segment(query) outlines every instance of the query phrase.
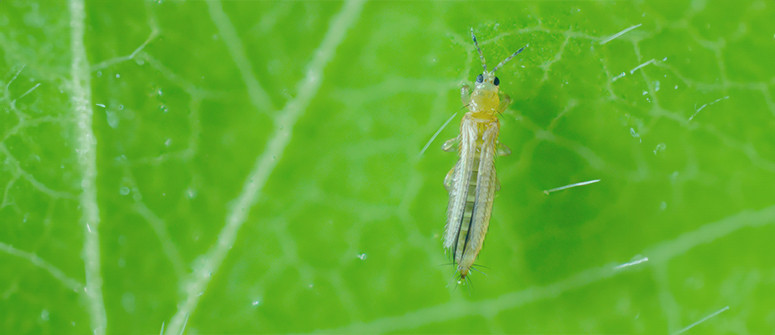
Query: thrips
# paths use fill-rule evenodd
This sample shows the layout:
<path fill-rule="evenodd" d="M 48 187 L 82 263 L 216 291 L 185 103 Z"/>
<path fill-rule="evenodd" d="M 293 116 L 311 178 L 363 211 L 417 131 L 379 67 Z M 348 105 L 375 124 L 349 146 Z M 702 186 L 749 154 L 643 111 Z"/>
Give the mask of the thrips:
<path fill-rule="evenodd" d="M 458 150 L 459 160 L 445 178 L 444 184 L 449 194 L 447 218 L 443 240 L 444 246 L 451 254 L 461 279 L 466 279 L 481 249 L 487 232 L 492 209 L 494 194 L 499 187 L 494 164 L 496 155 L 504 156 L 510 154 L 510 149 L 498 141 L 500 124 L 497 115 L 503 112 L 511 102 L 509 96 L 499 91 L 500 80 L 494 72 L 524 50 L 526 46 L 518 50 L 502 61 L 489 72 L 472 28 L 471 35 L 483 67 L 483 72 L 477 76 L 473 88 L 464 84 L 461 90 L 461 98 L 468 111 L 462 118 L 459 136 L 444 142 L 442 149 L 448 151 Z"/>

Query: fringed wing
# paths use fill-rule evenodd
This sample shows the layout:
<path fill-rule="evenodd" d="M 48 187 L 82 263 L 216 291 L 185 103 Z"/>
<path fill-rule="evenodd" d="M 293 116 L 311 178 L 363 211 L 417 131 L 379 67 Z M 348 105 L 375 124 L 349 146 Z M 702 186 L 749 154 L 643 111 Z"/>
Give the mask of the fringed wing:
<path fill-rule="evenodd" d="M 496 146 L 499 128 L 496 123 L 490 123 L 485 129 L 482 138 L 482 143 L 479 152 L 479 165 L 477 171 L 476 190 L 466 238 L 463 242 L 462 252 L 460 258 L 456 259 L 460 265 L 469 267 L 473 264 L 481 249 L 489 226 L 495 192 L 497 187 L 496 174 L 494 163 L 496 154 Z"/>
<path fill-rule="evenodd" d="M 460 159 L 454 169 L 449 189 L 450 199 L 447 215 L 447 222 L 444 238 L 444 245 L 452 254 L 453 259 L 461 273 L 465 275 L 473 264 L 480 250 L 487 231 L 491 214 L 494 195 L 497 185 L 494 164 L 499 127 L 497 122 L 492 122 L 485 125 L 478 124 L 469 118 L 464 118 L 461 128 Z"/>
<path fill-rule="evenodd" d="M 452 249 L 459 234 L 461 223 L 465 210 L 467 200 L 469 193 L 471 178 L 475 165 L 475 160 L 477 152 L 477 130 L 474 122 L 467 118 L 463 118 L 461 125 L 461 130 L 459 148 L 459 159 L 454 168 L 449 189 L 449 201 L 447 213 L 447 222 L 445 227 L 444 242 L 445 249 Z"/>

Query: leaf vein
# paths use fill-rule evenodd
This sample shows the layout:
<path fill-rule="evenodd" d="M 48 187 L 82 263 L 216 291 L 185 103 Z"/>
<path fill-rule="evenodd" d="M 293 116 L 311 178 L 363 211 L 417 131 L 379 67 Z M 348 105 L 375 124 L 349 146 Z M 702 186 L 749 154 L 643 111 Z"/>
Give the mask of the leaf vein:
<path fill-rule="evenodd" d="M 245 221 L 252 205 L 257 201 L 262 189 L 291 139 L 293 127 L 319 89 L 323 76 L 323 70 L 333 57 L 336 49 L 343 42 L 347 29 L 353 26 L 361 11 L 364 0 L 351 0 L 346 2 L 340 12 L 332 18 L 331 24 L 307 69 L 306 75 L 299 84 L 298 95 L 284 106 L 275 122 L 276 128 L 264 151 L 257 159 L 239 195 L 228 212 L 225 225 L 219 234 L 215 245 L 202 257 L 202 261 L 184 282 L 184 295 L 178 303 L 178 310 L 173 316 L 166 331 L 168 335 L 177 334 L 183 329 L 185 321 L 195 309 L 201 297 L 205 292 L 213 274 L 217 271 L 235 242 L 238 233 Z"/>
<path fill-rule="evenodd" d="M 100 221 L 97 194 L 96 138 L 92 128 L 92 120 L 93 116 L 89 65 L 84 42 L 86 13 L 83 0 L 72 0 L 69 2 L 71 43 L 71 102 L 75 113 L 77 165 L 82 174 L 80 186 L 82 190 L 79 196 L 81 215 L 80 222 L 85 236 L 82 253 L 85 269 L 86 284 L 84 289 L 91 323 L 92 333 L 98 335 L 106 333 L 107 319 L 102 290 L 103 281 L 101 273 L 100 256 L 99 225 Z"/>

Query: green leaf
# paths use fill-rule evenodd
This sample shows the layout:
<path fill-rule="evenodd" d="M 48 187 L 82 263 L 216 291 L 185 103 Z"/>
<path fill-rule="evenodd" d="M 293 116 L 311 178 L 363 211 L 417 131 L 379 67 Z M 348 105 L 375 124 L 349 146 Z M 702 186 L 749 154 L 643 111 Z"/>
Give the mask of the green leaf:
<path fill-rule="evenodd" d="M 775 274 L 770 241 L 775 231 L 775 66 L 775 7 L 767 1 L 539 2 L 436 2 L 104 1 L 35 2 L 3 0 L 0 18 L 0 334 L 199 333 L 490 333 L 763 333 L 772 330 Z M 497 161 L 500 183 L 487 239 L 478 261 L 486 275 L 474 272 L 469 283 L 457 284 L 441 243 L 447 197 L 441 182 L 456 158 L 438 149 L 443 141 L 456 135 L 462 111 L 458 95 L 460 84 L 473 81 L 481 66 L 468 34 L 472 26 L 491 67 L 525 44 L 525 51 L 498 71 L 502 89 L 514 102 L 501 118 L 501 139 L 514 153 Z M 592 180 L 599 182 L 558 190 L 553 189 Z"/>

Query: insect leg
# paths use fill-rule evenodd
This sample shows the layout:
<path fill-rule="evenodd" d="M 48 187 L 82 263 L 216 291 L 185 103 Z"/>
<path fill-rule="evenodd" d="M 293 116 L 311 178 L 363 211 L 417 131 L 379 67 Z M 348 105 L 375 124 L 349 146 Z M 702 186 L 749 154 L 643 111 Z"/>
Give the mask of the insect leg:
<path fill-rule="evenodd" d="M 500 102 L 497 110 L 498 114 L 503 113 L 508 107 L 511 103 L 511 99 L 508 95 L 503 93 L 499 93 L 499 96 Z"/>
<path fill-rule="evenodd" d="M 467 106 L 470 102 L 470 95 L 472 91 L 469 85 L 467 84 L 463 84 L 461 88 L 461 101 L 464 106 Z"/>
<path fill-rule="evenodd" d="M 448 152 L 450 152 L 454 151 L 455 146 L 460 142 L 460 137 L 459 135 L 455 137 L 444 142 L 442 146 L 442 150 Z"/>
<path fill-rule="evenodd" d="M 444 185 L 446 190 L 449 191 L 452 185 L 452 180 L 455 169 L 454 166 L 446 175 L 444 181 Z"/>
<path fill-rule="evenodd" d="M 509 147 L 504 144 L 500 142 L 498 142 L 497 145 L 497 154 L 500 156 L 506 156 L 510 155 L 512 151 L 511 150 Z"/>

